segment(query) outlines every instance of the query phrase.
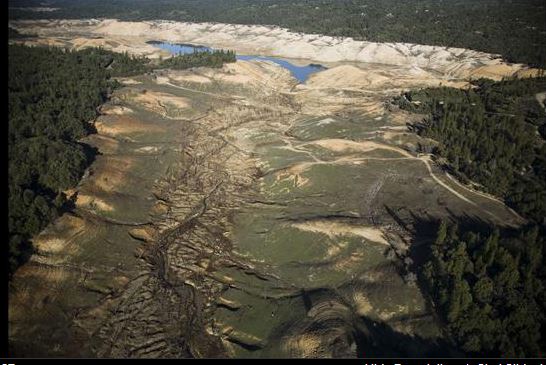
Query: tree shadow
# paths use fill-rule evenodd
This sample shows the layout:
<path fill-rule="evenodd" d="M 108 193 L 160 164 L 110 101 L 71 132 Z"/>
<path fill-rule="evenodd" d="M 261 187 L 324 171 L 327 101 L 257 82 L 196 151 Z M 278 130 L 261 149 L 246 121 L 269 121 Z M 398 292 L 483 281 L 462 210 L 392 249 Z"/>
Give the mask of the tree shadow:
<path fill-rule="evenodd" d="M 95 160 L 97 155 L 101 155 L 97 147 L 92 146 L 86 143 L 79 143 L 82 148 L 84 153 L 86 157 L 86 162 L 88 168 Z M 95 128 L 94 125 L 93 128 Z"/>
<path fill-rule="evenodd" d="M 429 339 L 416 336 L 412 336 L 394 331 L 388 324 L 381 322 L 375 321 L 369 318 L 361 317 L 361 321 L 363 325 L 354 335 L 357 347 L 357 355 L 359 358 L 372 357 L 399 357 L 404 358 L 427 357 L 459 357 L 465 355 L 453 347 L 453 345 L 442 339 Z"/>

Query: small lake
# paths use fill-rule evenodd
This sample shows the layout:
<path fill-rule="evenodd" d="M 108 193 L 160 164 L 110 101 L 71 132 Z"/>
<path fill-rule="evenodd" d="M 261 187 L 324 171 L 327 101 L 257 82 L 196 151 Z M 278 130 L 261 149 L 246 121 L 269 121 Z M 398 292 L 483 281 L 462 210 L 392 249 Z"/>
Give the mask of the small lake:
<path fill-rule="evenodd" d="M 252 60 L 271 61 L 289 70 L 294 77 L 302 83 L 306 81 L 311 74 L 327 69 L 323 66 L 318 64 L 311 64 L 304 66 L 298 66 L 284 59 L 274 57 L 253 55 L 236 55 L 237 60 L 249 61 Z M 180 44 L 156 41 L 148 41 L 147 43 L 159 48 L 166 50 L 175 55 L 197 52 L 213 51 L 214 49 L 208 47 L 189 44 Z"/>

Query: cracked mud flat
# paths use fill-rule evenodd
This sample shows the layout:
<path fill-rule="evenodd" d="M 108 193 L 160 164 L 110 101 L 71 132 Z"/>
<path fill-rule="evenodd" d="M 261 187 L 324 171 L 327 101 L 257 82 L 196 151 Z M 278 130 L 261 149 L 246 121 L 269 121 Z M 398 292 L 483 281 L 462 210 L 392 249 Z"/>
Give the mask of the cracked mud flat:
<path fill-rule="evenodd" d="M 405 128 L 414 116 L 386 108 L 385 101 L 407 88 L 446 84 L 445 75 L 434 70 L 410 73 L 411 67 L 373 64 L 339 65 L 311 76 L 307 83 L 299 86 L 287 70 L 271 63 L 238 61 L 219 70 L 160 71 L 123 80 L 125 87 L 116 91 L 96 122 L 98 133 L 84 140 L 101 152 L 75 191 L 76 210 L 61 217 L 33 240 L 38 252 L 16 273 L 10 292 L 10 340 L 14 356 L 131 357 L 284 357 L 425 356 L 434 354 L 442 340 L 441 330 L 418 288 L 403 282 L 405 261 L 416 219 L 467 215 L 498 224 L 518 225 L 523 221 L 495 198 L 473 191 L 452 180 L 427 157 L 411 153 L 419 138 Z M 452 85 L 465 85 L 464 80 L 450 77 Z M 412 244 L 428 244 L 425 239 Z"/>

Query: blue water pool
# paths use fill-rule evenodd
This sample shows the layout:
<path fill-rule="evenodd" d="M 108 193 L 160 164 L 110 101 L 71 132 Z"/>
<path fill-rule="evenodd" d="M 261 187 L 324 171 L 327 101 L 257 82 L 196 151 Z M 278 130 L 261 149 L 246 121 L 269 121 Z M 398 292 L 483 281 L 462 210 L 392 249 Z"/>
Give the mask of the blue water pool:
<path fill-rule="evenodd" d="M 298 66 L 284 59 L 274 57 L 251 55 L 238 55 L 235 57 L 239 60 L 261 60 L 273 62 L 289 70 L 294 77 L 302 83 L 306 81 L 311 74 L 326 69 L 324 66 L 316 64 L 311 64 L 304 66 Z M 208 47 L 188 44 L 179 44 L 156 41 L 150 41 L 146 43 L 168 51 L 173 54 L 179 55 L 180 54 L 186 54 L 195 52 L 212 51 L 213 49 Z"/>

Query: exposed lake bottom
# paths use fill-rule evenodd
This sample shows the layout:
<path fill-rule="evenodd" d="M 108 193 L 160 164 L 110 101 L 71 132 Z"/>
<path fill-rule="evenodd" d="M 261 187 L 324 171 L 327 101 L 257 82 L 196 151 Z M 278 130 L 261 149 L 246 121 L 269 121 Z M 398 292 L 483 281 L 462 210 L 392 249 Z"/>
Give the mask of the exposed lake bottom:
<path fill-rule="evenodd" d="M 301 83 L 304 83 L 309 77 L 311 74 L 327 69 L 323 66 L 318 64 L 311 64 L 304 66 L 298 66 L 284 59 L 274 57 L 254 55 L 236 55 L 237 60 L 249 61 L 256 60 L 273 62 L 290 71 L 293 76 Z M 166 50 L 176 55 L 185 54 L 190 54 L 196 52 L 209 52 L 215 50 L 212 48 L 198 45 L 186 44 L 180 44 L 157 41 L 149 41 L 147 43 L 159 48 Z"/>

